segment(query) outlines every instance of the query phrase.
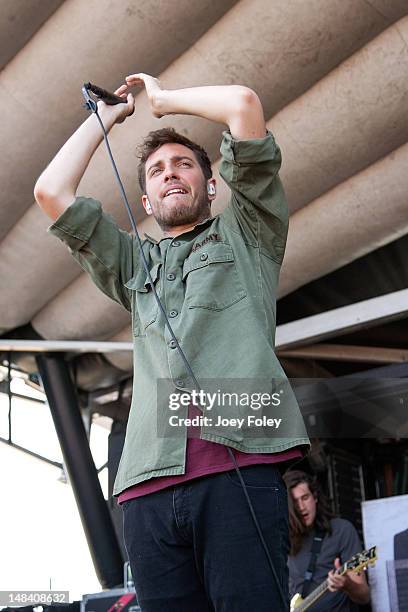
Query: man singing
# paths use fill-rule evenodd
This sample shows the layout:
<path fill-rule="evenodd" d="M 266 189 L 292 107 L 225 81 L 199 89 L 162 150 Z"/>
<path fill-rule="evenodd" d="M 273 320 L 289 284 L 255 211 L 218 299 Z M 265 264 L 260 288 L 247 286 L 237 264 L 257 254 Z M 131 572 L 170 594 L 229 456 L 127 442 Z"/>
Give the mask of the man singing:
<path fill-rule="evenodd" d="M 162 435 L 157 426 L 169 416 L 158 400 L 157 380 L 169 379 L 177 392 L 193 392 L 194 384 L 158 306 L 133 236 L 117 227 L 95 199 L 76 196 L 77 187 L 103 135 L 96 118 L 91 115 L 69 139 L 37 181 L 34 197 L 54 223 L 49 230 L 67 244 L 76 260 L 88 272 L 99 288 L 131 312 L 134 348 L 134 391 L 124 447 L 113 492 L 123 507 L 125 540 L 140 606 L 144 612 L 265 611 L 288 609 L 287 553 L 289 545 L 286 489 L 280 474 L 282 469 L 301 456 L 309 443 L 294 395 L 286 391 L 282 420 L 285 434 L 277 429 L 278 418 L 271 419 L 275 426 L 260 430 L 247 422 L 254 409 L 249 404 L 235 405 L 233 417 L 217 428 L 206 422 L 196 436 L 188 437 L 185 424 L 176 435 Z M 287 381 L 274 352 L 277 284 L 286 242 L 289 212 L 278 174 L 281 162 L 280 150 L 266 127 L 259 97 L 244 86 L 209 86 L 177 90 L 163 90 L 157 79 L 145 74 L 130 75 L 116 92 L 125 102 L 117 106 L 97 105 L 107 131 L 134 111 L 134 99 L 127 89 L 135 85 L 144 85 L 154 117 L 185 113 L 228 125 L 222 139 L 220 174 L 231 190 L 230 204 L 219 216 L 211 217 L 211 205 L 217 194 L 209 157 L 201 147 L 168 127 L 148 134 L 140 150 L 139 180 L 145 212 L 156 219 L 164 236 L 158 241 L 146 235 L 143 245 L 152 280 L 178 340 L 198 380 L 252 380 Z M 230 454 L 230 448 L 240 469 L 276 572 L 274 578 Z M 192 404 L 184 410 L 183 416 L 201 414 Z M 268 415 L 277 418 L 277 408 L 270 405 Z M 224 406 L 217 405 L 218 414 L 227 417 Z"/>

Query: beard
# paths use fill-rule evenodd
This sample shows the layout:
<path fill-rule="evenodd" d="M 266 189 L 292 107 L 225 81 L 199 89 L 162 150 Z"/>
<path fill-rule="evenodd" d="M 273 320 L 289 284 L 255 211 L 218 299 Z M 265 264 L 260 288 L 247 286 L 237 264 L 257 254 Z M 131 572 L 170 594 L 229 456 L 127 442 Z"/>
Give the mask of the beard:
<path fill-rule="evenodd" d="M 199 196 L 189 204 L 181 202 L 176 202 L 166 207 L 166 204 L 162 202 L 160 204 L 156 203 L 152 206 L 153 215 L 162 230 L 165 231 L 178 226 L 193 224 L 197 224 L 204 220 L 210 216 L 210 204 L 205 188 Z"/>

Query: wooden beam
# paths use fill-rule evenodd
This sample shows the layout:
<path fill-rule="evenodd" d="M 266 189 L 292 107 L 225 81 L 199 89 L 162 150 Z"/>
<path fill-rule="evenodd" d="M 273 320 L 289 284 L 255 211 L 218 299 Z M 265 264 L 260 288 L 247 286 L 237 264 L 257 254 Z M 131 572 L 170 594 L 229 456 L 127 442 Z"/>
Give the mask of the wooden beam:
<path fill-rule="evenodd" d="M 277 354 L 280 358 L 313 359 L 332 361 L 362 362 L 369 363 L 397 363 L 408 362 L 408 351 L 403 349 L 399 349 L 379 347 L 331 344 L 317 344 L 291 349 L 277 350 Z"/>

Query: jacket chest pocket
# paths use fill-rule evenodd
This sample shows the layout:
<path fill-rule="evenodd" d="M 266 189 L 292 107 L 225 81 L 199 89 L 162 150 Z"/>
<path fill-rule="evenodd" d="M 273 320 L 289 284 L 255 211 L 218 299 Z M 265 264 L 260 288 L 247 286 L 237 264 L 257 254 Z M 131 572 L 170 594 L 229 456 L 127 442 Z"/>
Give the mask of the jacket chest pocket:
<path fill-rule="evenodd" d="M 132 327 L 134 336 L 145 336 L 147 328 L 156 321 L 159 308 L 149 280 L 143 267 L 137 271 L 135 276 L 130 279 L 125 283 L 125 287 L 130 290 L 132 307 Z M 151 276 L 157 292 L 159 292 L 159 284 L 161 263 L 154 265 L 150 271 Z"/>
<path fill-rule="evenodd" d="M 218 242 L 216 243 L 209 243 L 189 256 L 185 261 L 183 267 L 183 280 L 186 285 L 186 301 L 188 308 L 204 308 L 217 311 L 224 310 L 245 297 L 246 293 L 240 281 L 232 249 L 229 244 Z"/>

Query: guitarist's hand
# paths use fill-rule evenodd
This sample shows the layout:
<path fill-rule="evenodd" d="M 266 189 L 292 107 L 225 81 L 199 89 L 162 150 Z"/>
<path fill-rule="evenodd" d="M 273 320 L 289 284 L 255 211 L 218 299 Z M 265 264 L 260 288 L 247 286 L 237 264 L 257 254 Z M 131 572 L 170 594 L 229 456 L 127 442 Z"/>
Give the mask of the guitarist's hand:
<path fill-rule="evenodd" d="M 337 572 L 341 566 L 339 558 L 336 558 L 334 565 L 334 569 L 330 571 L 327 578 L 328 588 L 331 592 L 339 591 L 340 590 L 346 593 L 347 595 L 353 602 L 364 605 L 368 603 L 370 599 L 369 589 L 367 583 L 364 573 L 362 573 L 351 571 L 339 576 Z"/>
<path fill-rule="evenodd" d="M 334 592 L 341 590 L 347 590 L 347 585 L 349 578 L 347 574 L 342 575 L 335 573 L 341 566 L 340 559 L 336 557 L 334 564 L 334 569 L 329 572 L 327 577 L 328 587 L 329 591 Z"/>

